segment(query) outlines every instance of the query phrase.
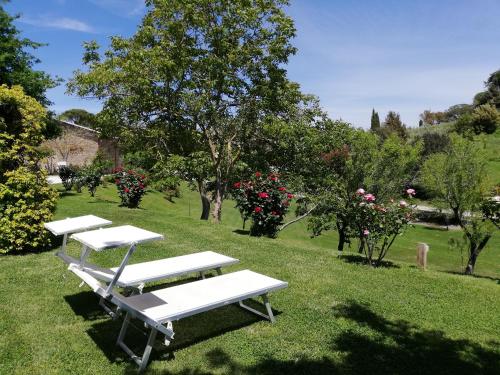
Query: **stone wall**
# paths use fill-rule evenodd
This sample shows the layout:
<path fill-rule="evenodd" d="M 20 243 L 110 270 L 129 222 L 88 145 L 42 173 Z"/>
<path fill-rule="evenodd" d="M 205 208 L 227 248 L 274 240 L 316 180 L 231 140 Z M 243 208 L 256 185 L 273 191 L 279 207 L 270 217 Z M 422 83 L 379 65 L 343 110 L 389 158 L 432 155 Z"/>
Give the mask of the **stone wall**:
<path fill-rule="evenodd" d="M 93 159 L 99 150 L 113 163 L 113 168 L 121 164 L 122 160 L 118 147 L 117 142 L 113 140 L 103 140 L 99 139 L 99 133 L 92 129 L 61 121 L 60 124 L 63 131 L 61 136 L 56 139 L 45 141 L 42 146 L 50 149 L 53 155 L 45 159 L 42 163 L 49 173 L 56 173 L 58 163 L 65 162 L 69 165 L 82 166 L 89 164 Z"/>

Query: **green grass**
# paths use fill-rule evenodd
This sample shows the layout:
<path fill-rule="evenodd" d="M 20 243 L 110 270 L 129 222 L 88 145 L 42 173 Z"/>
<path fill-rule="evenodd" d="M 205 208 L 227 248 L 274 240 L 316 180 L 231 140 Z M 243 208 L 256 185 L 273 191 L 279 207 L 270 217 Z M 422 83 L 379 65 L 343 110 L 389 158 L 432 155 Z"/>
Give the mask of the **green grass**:
<path fill-rule="evenodd" d="M 486 152 L 487 162 L 487 170 L 489 178 L 495 186 L 500 186 L 500 130 L 497 130 L 494 134 L 490 135 L 486 135 L 478 139 L 478 142 L 484 143 Z M 500 190 L 498 193 L 500 194 Z"/>
<path fill-rule="evenodd" d="M 186 191 L 183 197 L 171 204 L 158 193 L 149 193 L 145 198 L 141 209 L 133 210 L 119 207 L 115 188 L 111 187 L 98 189 L 96 199 L 85 194 L 65 194 L 59 202 L 56 218 L 92 213 L 110 219 L 116 224 L 132 224 L 165 234 L 166 240 L 139 247 L 131 261 L 136 262 L 212 249 L 240 259 L 242 263 L 225 270 L 251 269 L 289 282 L 289 288 L 273 294 L 270 299 L 277 314 L 277 323 L 272 325 L 234 306 L 228 306 L 174 323 L 176 336 L 170 348 L 165 348 L 158 340 L 148 372 L 165 374 L 322 374 L 497 374 L 500 367 L 500 330 L 499 239 L 497 235 L 479 258 L 476 278 L 450 273 L 460 271 L 460 255 L 448 249 L 447 239 L 460 233 L 416 227 L 398 240 L 389 255 L 392 267 L 372 269 L 362 264 L 353 252 L 342 259 L 336 257 L 334 233 L 310 240 L 303 222 L 287 228 L 278 239 L 252 238 L 241 231 L 241 221 L 231 202 L 225 202 L 223 224 L 215 225 L 198 220 L 199 202 L 196 194 Z M 98 307 L 96 298 L 86 287 L 78 288 L 79 282 L 51 252 L 18 256 L 0 257 L 0 374 L 119 374 L 136 371 L 136 367 L 114 343 L 121 323 L 111 320 Z M 419 240 L 430 243 L 430 269 L 424 272 L 414 267 L 415 245 Z M 125 251 L 117 250 L 92 255 L 91 261 L 107 266 L 116 265 Z M 126 340 L 139 348 L 146 343 L 139 330 L 131 330 Z M 78 254 L 78 247 L 72 241 L 69 251 Z"/>

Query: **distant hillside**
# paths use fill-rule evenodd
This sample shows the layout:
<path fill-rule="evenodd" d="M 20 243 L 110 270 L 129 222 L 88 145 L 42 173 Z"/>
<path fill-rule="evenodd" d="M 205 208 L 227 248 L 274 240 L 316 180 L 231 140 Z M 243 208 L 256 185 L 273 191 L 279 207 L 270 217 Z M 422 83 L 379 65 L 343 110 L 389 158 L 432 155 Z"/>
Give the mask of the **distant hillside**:
<path fill-rule="evenodd" d="M 489 176 L 493 185 L 496 186 L 500 186 L 500 129 L 493 134 L 483 134 L 476 137 L 476 142 L 484 144 L 487 156 L 488 163 L 487 168 Z M 439 134 L 446 133 L 453 131 L 454 126 L 454 122 L 450 122 L 446 123 L 442 123 L 437 125 L 428 125 L 416 128 L 408 128 L 409 140 L 411 141 L 427 132 Z M 499 190 L 496 194 L 500 194 Z"/>

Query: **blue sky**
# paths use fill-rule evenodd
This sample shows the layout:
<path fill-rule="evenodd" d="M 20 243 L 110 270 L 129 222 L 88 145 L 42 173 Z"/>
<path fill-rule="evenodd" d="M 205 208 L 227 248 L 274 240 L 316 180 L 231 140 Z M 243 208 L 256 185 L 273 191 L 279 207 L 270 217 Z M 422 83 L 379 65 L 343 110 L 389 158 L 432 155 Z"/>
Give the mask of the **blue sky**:
<path fill-rule="evenodd" d="M 389 109 L 399 112 L 404 122 L 411 126 L 416 126 L 419 114 L 425 109 L 442 110 L 454 104 L 471 102 L 473 95 L 483 89 L 483 83 L 490 73 L 500 68 L 500 0 L 292 0 L 287 12 L 294 18 L 297 29 L 297 37 L 294 42 L 298 49 L 297 55 L 291 58 L 288 68 L 290 78 L 300 84 L 303 91 L 317 95 L 332 118 L 341 118 L 358 126 L 368 127 L 372 106 L 378 111 L 382 120 Z M 112 35 L 131 36 L 145 11 L 142 0 L 14 0 L 5 7 L 11 13 L 22 13 L 17 23 L 24 36 L 49 45 L 38 50 L 36 54 L 43 62 L 36 67 L 66 79 L 71 77 L 73 71 L 81 66 L 82 42 L 94 39 L 105 47 Z M 100 110 L 100 102 L 67 96 L 63 85 L 49 91 L 49 98 L 54 102 L 53 109 L 58 112 L 71 108 L 84 108 L 95 113 Z"/>

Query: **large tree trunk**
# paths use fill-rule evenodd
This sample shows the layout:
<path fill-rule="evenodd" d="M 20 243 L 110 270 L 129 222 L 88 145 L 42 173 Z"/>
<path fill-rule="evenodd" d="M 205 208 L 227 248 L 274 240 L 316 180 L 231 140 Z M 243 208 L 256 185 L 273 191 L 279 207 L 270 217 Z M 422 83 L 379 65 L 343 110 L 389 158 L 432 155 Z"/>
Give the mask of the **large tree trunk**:
<path fill-rule="evenodd" d="M 210 205 L 211 207 L 210 199 L 208 198 L 206 190 L 203 181 L 198 181 L 198 188 L 201 200 L 202 206 L 202 211 L 200 219 L 203 220 L 208 220 L 210 213 Z"/>
<path fill-rule="evenodd" d="M 476 243 L 471 241 L 470 244 L 470 250 L 469 254 L 470 254 L 469 258 L 468 263 L 465 269 L 465 274 L 467 275 L 471 275 L 473 274 L 475 265 L 478 257 L 480 253 L 484 248 L 491 237 L 491 235 L 486 235 L 481 241 L 480 243 L 476 245 Z"/>
<path fill-rule="evenodd" d="M 465 269 L 465 274 L 467 275 L 471 275 L 473 274 L 475 265 L 477 258 L 478 255 L 476 251 L 472 251 L 469 257 L 468 263 Z"/>
<path fill-rule="evenodd" d="M 222 204 L 224 199 L 225 187 L 225 183 L 222 178 L 222 174 L 221 171 L 217 171 L 216 179 L 216 183 L 214 195 L 214 205 L 212 213 L 212 218 L 215 223 L 220 223 L 221 219 Z"/>
<path fill-rule="evenodd" d="M 344 249 L 345 243 L 349 242 L 346 239 L 346 234 L 344 228 L 341 224 L 337 222 L 337 230 L 339 235 L 338 246 L 337 250 L 341 253 Z"/>

